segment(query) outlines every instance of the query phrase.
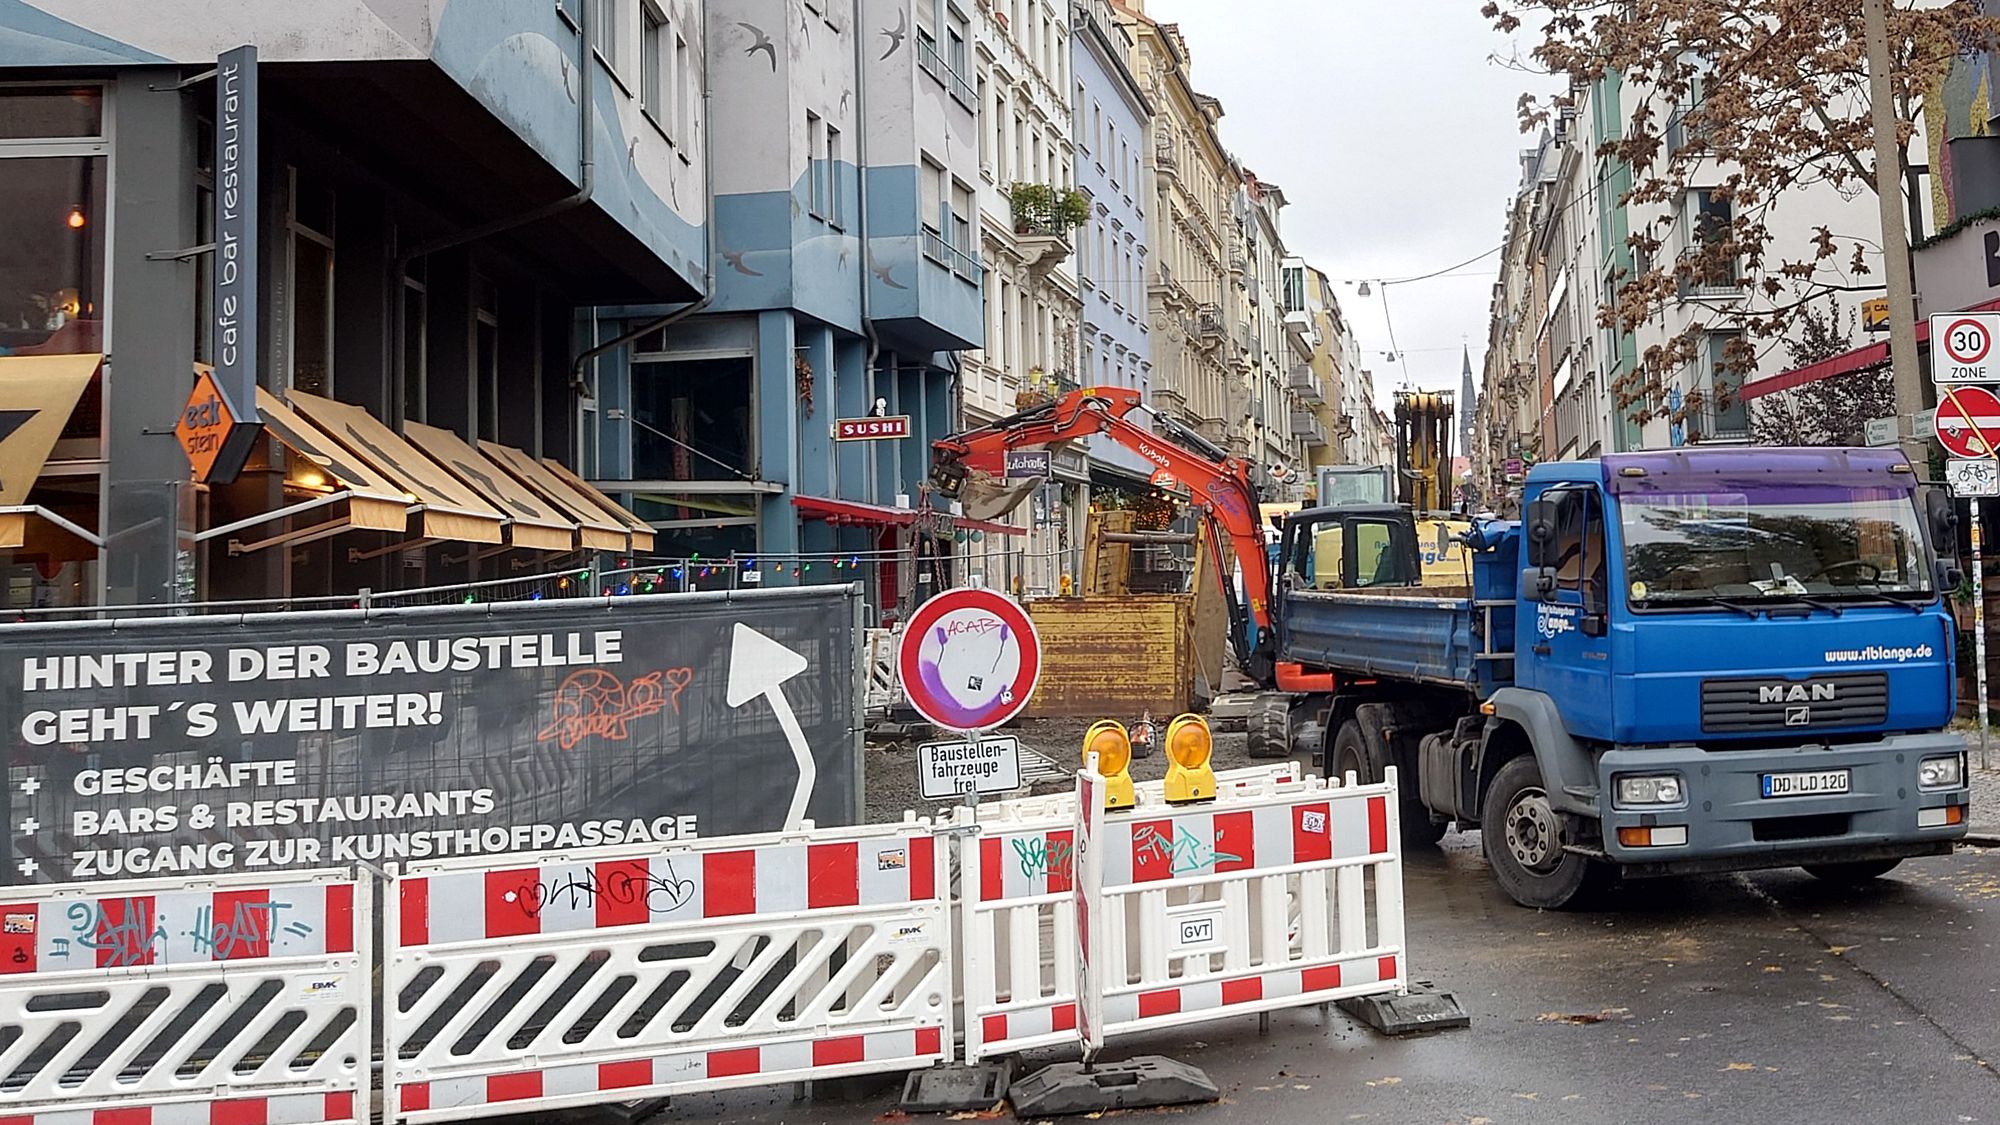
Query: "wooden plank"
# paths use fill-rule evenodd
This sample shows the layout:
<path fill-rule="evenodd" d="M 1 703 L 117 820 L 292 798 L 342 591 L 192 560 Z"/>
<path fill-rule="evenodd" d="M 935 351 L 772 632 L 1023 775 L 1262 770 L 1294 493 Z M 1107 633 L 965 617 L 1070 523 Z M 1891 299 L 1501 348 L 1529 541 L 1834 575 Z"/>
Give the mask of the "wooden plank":
<path fill-rule="evenodd" d="M 1156 718 L 1188 711 L 1192 692 L 1192 598 L 1185 596 L 1105 596 L 1068 599 L 1040 599 L 1027 606 L 1042 641 L 1043 667 L 1040 683 L 1027 713 L 1029 717 L 1114 717 L 1126 722 L 1149 710 Z"/>

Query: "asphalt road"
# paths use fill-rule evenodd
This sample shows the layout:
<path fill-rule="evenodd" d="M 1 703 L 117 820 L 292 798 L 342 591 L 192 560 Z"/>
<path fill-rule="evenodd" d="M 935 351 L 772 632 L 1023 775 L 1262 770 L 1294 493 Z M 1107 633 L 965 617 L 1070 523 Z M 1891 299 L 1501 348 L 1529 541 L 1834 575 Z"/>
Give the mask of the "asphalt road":
<path fill-rule="evenodd" d="M 1999 1122 L 2000 989 L 2000 850 L 1968 849 L 1954 856 L 1909 863 L 1871 890 L 1837 891 L 1793 871 L 1632 884 L 1615 890 L 1600 912 L 1528 912 L 1506 900 L 1486 875 L 1477 834 L 1460 834 L 1405 861 L 1413 972 L 1456 993 L 1474 1018 L 1471 1029 L 1405 1040 L 1384 1040 L 1336 1011 L 1325 1020 L 1313 1009 L 1277 1014 L 1266 1037 L 1251 1016 L 1113 1044 L 1114 1056 L 1162 1052 L 1204 1067 L 1225 1091 L 1222 1104 L 1169 1112 L 1222 1125 L 1317 1125 L 1321 1122 L 1685 1122 L 1692 1116 L 1731 1122 Z M 848 1125 L 897 1120 L 893 1084 L 853 1083 L 819 1088 L 813 1101 L 794 1101 L 788 1089 L 679 1100 L 658 1121 L 729 1121 L 738 1125 Z"/>

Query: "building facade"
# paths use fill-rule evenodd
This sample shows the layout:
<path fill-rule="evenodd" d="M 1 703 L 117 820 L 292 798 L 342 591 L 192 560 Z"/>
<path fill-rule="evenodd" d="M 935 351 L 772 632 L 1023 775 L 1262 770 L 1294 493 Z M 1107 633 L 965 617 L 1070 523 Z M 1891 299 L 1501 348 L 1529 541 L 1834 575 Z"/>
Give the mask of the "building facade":
<path fill-rule="evenodd" d="M 8 264 L 0 267 L 0 364 L 78 355 L 77 374 L 52 375 L 34 410 L 64 415 L 61 431 L 5 499 L 34 513 L 28 533 L 0 550 L 12 606 L 323 595 L 510 576 L 643 551 L 652 538 L 573 479 L 594 474 L 594 397 L 575 324 L 600 304 L 686 304 L 706 296 L 708 138 L 702 0 L 331 0 L 309 6 L 12 4 L 0 9 L 0 215 Z M 262 414 L 242 470 L 196 481 L 175 430 L 196 384 L 196 364 L 223 363 L 215 384 L 239 418 Z"/>
<path fill-rule="evenodd" d="M 1213 444 L 1228 444 L 1233 361 L 1225 303 L 1231 299 L 1230 225 L 1233 190 L 1231 163 L 1219 137 L 1222 103 L 1195 88 L 1188 46 L 1176 25 L 1158 23 L 1146 15 L 1142 4 L 1118 2 L 1113 11 L 1133 39 L 1133 70 L 1156 110 L 1147 167 L 1155 188 L 1147 219 L 1153 266 L 1148 276 L 1148 310 L 1152 331 L 1155 408 L 1182 422 Z"/>
<path fill-rule="evenodd" d="M 660 529 L 663 552 L 682 557 L 755 556 L 767 562 L 765 582 L 864 581 L 876 617 L 891 618 L 940 576 L 924 560 L 950 555 L 959 531 L 944 500 L 928 495 L 929 443 L 957 428 L 952 387 L 957 354 L 983 340 L 977 210 L 976 115 L 969 34 L 954 5 L 938 0 L 831 0 L 800 6 L 778 0 L 711 0 L 708 48 L 715 131 L 730 138 L 727 159 L 717 162 L 713 300 L 663 328 L 675 310 L 647 306 L 599 310 L 589 332 L 600 341 L 636 336 L 629 349 L 599 361 L 600 467 L 605 486 L 632 493 L 636 510 Z M 900 420 L 880 441 L 871 416 Z"/>
<path fill-rule="evenodd" d="M 1133 39 L 1114 17 L 1110 0 L 1074 0 L 1072 128 L 1077 186 L 1091 200 L 1091 218 L 1077 233 L 1079 283 L 1082 299 L 1079 380 L 1082 384 L 1138 389 L 1150 403 L 1154 378 L 1147 282 L 1153 258 L 1147 218 L 1155 196 L 1147 160 L 1155 110 L 1130 67 Z M 1098 438 L 1088 445 L 1092 477 L 1101 483 L 1107 474 L 1119 480 L 1147 482 L 1154 466 L 1123 446 Z"/>

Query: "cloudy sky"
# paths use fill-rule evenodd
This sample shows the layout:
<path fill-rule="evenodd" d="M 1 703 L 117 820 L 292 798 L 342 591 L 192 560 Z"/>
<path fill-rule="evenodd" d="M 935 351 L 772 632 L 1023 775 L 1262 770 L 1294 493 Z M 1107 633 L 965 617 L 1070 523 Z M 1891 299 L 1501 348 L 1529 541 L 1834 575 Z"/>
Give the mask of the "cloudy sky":
<path fill-rule="evenodd" d="M 1514 115 L 1519 92 L 1537 80 L 1489 61 L 1514 49 L 1479 16 L 1480 0 L 1146 0 L 1149 15 L 1181 25 L 1191 50 L 1196 86 L 1223 100 L 1222 139 L 1259 177 L 1279 183 L 1291 204 L 1282 215 L 1287 246 L 1336 279 L 1336 291 L 1376 376 L 1379 403 L 1405 379 L 1404 364 L 1386 363 L 1391 322 L 1411 380 L 1421 387 L 1458 388 L 1463 344 L 1470 343 L 1475 372 L 1480 366 L 1495 268 L 1492 256 L 1447 278 L 1389 287 L 1386 320 L 1382 285 L 1364 299 L 1348 281 L 1410 277 L 1439 270 L 1499 246 L 1506 206 L 1519 180 L 1518 152 L 1525 144 Z"/>

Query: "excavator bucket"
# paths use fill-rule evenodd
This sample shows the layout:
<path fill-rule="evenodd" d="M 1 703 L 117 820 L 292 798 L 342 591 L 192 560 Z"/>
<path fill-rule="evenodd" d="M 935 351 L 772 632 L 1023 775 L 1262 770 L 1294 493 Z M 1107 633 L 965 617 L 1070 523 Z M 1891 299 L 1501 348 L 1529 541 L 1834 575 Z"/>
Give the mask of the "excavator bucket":
<path fill-rule="evenodd" d="M 958 497 L 966 517 L 977 520 L 1000 520 L 1020 506 L 1045 481 L 1037 479 L 1007 481 L 980 470 L 970 470 L 961 485 Z"/>

